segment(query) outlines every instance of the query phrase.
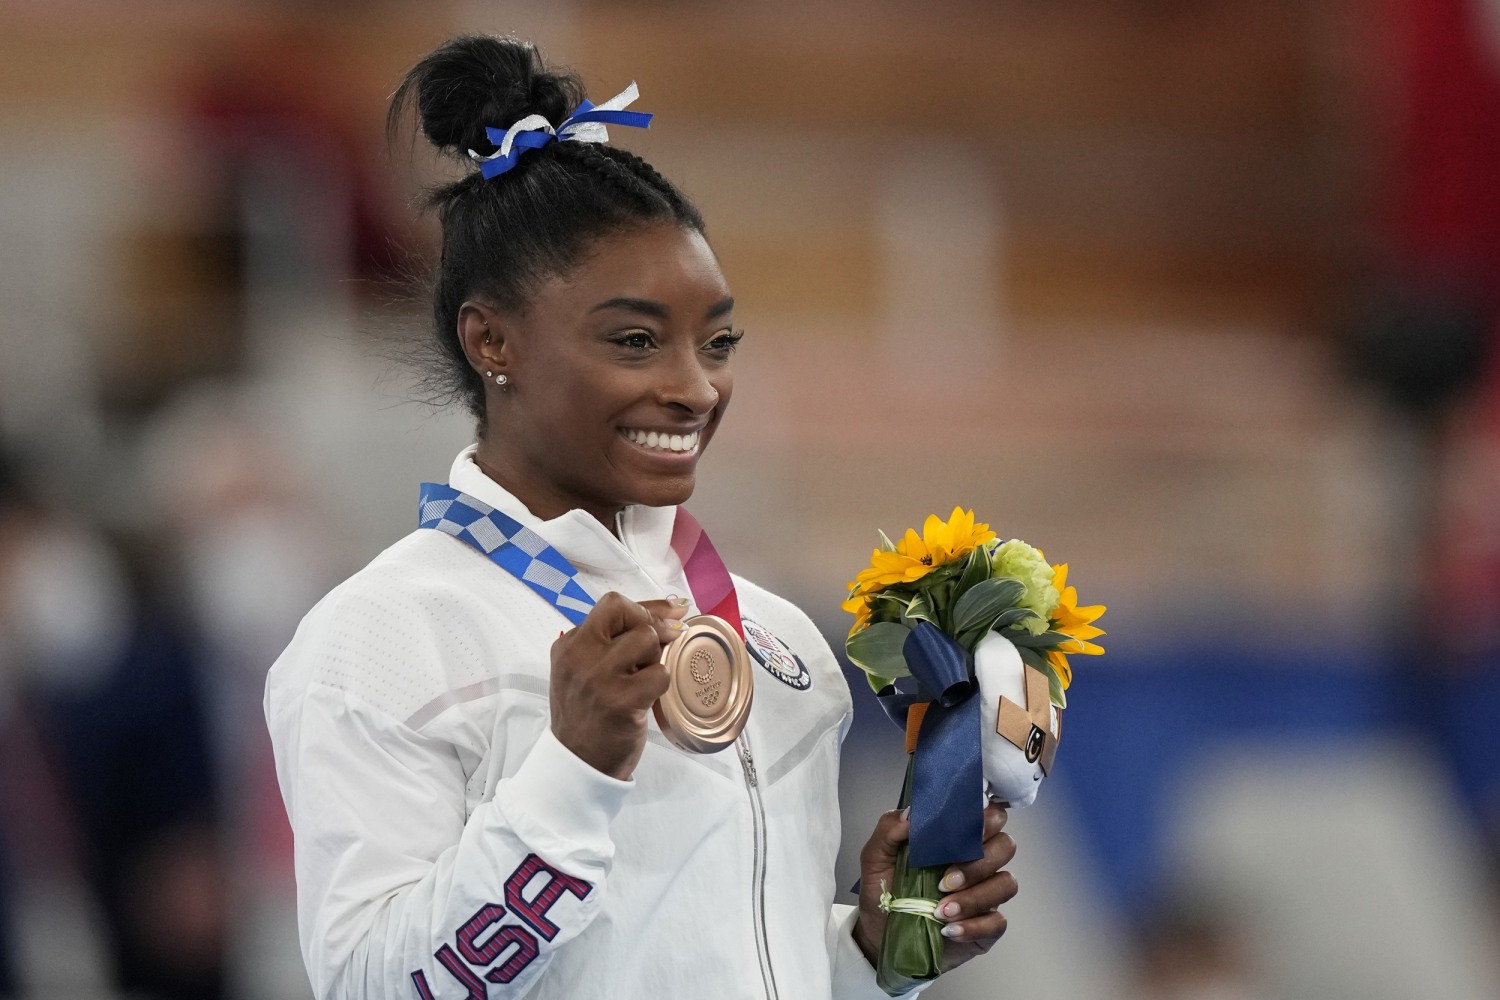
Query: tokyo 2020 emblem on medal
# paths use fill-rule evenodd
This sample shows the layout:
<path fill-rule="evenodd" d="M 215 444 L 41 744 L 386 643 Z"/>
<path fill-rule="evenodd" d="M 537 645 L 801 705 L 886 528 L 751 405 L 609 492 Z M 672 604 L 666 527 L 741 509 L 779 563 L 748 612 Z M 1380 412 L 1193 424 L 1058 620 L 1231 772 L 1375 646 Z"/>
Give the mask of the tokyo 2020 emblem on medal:
<path fill-rule="evenodd" d="M 663 650 L 662 661 L 669 674 L 669 688 L 653 706 L 654 716 L 663 733 L 675 745 L 688 752 L 714 753 L 733 743 L 746 723 L 753 696 L 753 674 L 745 644 L 731 625 L 717 616 L 701 615 L 685 620 L 685 630 Z"/>

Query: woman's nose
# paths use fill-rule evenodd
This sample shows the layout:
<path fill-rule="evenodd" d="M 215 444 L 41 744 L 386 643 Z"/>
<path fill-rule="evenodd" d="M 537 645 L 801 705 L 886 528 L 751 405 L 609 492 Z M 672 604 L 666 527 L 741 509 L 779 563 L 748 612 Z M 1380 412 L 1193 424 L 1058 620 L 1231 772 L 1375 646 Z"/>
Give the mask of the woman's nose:
<path fill-rule="evenodd" d="M 719 401 L 719 393 L 709 378 L 709 374 L 698 360 L 694 359 L 674 366 L 670 379 L 663 384 L 661 394 L 662 402 L 683 407 L 695 414 L 708 413 Z"/>

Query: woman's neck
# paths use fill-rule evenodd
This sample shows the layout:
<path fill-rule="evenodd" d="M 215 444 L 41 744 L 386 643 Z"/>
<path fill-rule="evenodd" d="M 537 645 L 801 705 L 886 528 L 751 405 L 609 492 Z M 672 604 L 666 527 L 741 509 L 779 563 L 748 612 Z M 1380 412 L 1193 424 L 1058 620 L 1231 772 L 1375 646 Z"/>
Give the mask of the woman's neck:
<path fill-rule="evenodd" d="M 473 460 L 479 469 L 523 504 L 533 515 L 542 520 L 551 520 L 574 509 L 580 509 L 592 516 L 618 538 L 617 516 L 624 506 L 601 507 L 579 502 L 553 487 L 520 473 L 504 456 L 486 448 L 482 439 L 473 456 Z"/>

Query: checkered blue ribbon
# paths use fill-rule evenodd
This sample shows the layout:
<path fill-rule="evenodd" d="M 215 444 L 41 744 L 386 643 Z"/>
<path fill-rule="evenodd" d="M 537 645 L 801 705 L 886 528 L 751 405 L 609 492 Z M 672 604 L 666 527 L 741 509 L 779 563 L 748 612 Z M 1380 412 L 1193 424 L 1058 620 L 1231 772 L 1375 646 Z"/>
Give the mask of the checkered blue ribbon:
<path fill-rule="evenodd" d="M 554 606 L 574 625 L 581 624 L 596 601 L 576 582 L 577 570 L 566 558 L 536 533 L 494 508 L 445 484 L 425 483 L 421 485 L 419 505 L 419 527 L 439 530 L 472 545 L 496 564 L 520 580 Z"/>

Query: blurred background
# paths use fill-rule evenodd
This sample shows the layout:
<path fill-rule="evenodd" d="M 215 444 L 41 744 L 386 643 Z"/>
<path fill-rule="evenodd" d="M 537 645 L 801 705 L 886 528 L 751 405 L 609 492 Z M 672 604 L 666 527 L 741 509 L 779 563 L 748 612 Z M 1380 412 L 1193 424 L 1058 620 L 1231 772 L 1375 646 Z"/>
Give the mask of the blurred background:
<path fill-rule="evenodd" d="M 462 413 L 428 407 L 397 357 L 425 320 L 406 278 L 430 261 L 435 224 L 412 205 L 437 172 L 419 148 L 383 145 L 384 103 L 407 66 L 453 32 L 516 32 L 582 72 L 596 101 L 638 80 L 653 129 L 616 137 L 683 185 L 703 209 L 747 328 L 733 413 L 705 461 L 694 506 L 733 568 L 798 601 L 841 649 L 843 589 L 877 540 L 958 504 L 1069 563 L 1083 603 L 1108 603 L 1106 657 L 1077 661 L 1060 762 L 1034 808 L 1013 816 L 1020 893 L 997 951 L 932 987 L 930 998 L 1480 998 L 1500 996 L 1500 420 L 1500 3 L 1489 0 L 1156 0 L 600 2 L 273 2 L 0 0 L 0 997 L 293 998 L 309 995 L 296 944 L 289 842 L 259 705 L 265 671 L 316 598 L 412 527 L 416 482 L 441 478 L 473 430 Z M 856 724 L 846 747 L 840 885 L 853 881 L 857 846 L 900 788 L 900 740 L 855 674 Z"/>

